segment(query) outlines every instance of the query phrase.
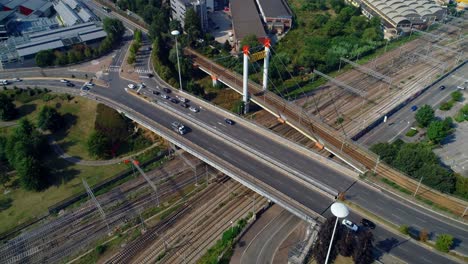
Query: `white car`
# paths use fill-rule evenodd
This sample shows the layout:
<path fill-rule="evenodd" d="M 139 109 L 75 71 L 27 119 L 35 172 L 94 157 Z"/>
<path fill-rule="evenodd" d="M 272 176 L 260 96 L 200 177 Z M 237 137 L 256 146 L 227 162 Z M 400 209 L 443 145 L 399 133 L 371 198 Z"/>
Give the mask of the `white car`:
<path fill-rule="evenodd" d="M 88 82 L 87 83 L 86 81 L 85 86 L 92 87 L 94 86 L 94 83 Z"/>
<path fill-rule="evenodd" d="M 199 112 L 199 109 L 193 106 L 192 106 L 188 109 L 191 111 L 195 113 Z"/>
<path fill-rule="evenodd" d="M 133 89 L 137 88 L 136 87 L 134 84 L 128 84 L 128 88 Z"/>
<path fill-rule="evenodd" d="M 14 78 L 13 81 L 16 82 L 20 82 L 23 80 L 19 78 Z"/>
<path fill-rule="evenodd" d="M 65 79 L 61 79 L 60 82 L 64 83 L 68 83 L 69 81 Z"/>
<path fill-rule="evenodd" d="M 343 219 L 342 224 L 351 230 L 355 232 L 359 231 L 358 230 L 358 226 L 349 220 L 345 219 Z"/>
<path fill-rule="evenodd" d="M 170 99 L 170 97 L 169 96 L 165 94 L 161 94 L 160 96 L 165 99 Z"/>

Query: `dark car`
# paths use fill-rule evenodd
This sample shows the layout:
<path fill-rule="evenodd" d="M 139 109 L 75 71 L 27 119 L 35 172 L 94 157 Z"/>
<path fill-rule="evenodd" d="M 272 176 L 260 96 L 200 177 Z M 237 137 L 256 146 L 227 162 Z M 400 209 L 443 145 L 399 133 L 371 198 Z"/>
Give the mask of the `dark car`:
<path fill-rule="evenodd" d="M 225 118 L 225 122 L 230 125 L 234 125 L 236 123 L 232 120 L 227 118 Z"/>
<path fill-rule="evenodd" d="M 446 87 L 443 85 L 439 87 L 440 90 L 444 90 Z"/>
<path fill-rule="evenodd" d="M 152 78 L 154 75 L 150 73 L 146 75 L 149 77 L 147 78 Z"/>
<path fill-rule="evenodd" d="M 76 85 L 70 82 L 68 82 L 67 81 L 66 86 L 70 87 L 74 87 Z"/>
<path fill-rule="evenodd" d="M 375 229 L 376 225 L 371 221 L 367 219 L 363 218 L 361 221 L 361 224 L 365 227 L 367 227 L 371 229 Z"/>
<path fill-rule="evenodd" d="M 419 108 L 415 105 L 414 104 L 411 108 L 411 109 L 413 112 L 417 110 Z"/>
<path fill-rule="evenodd" d="M 152 94 L 157 95 L 161 94 L 159 93 L 161 92 L 155 91 L 153 89 Z"/>
<path fill-rule="evenodd" d="M 178 104 L 179 102 L 180 101 L 174 98 L 173 97 L 170 101 L 173 103 Z"/>
<path fill-rule="evenodd" d="M 185 108 L 188 108 L 190 106 L 188 104 L 184 103 L 182 103 L 181 106 Z"/>
<path fill-rule="evenodd" d="M 163 91 L 167 93 L 171 93 L 172 92 L 171 89 L 167 88 L 163 88 Z"/>

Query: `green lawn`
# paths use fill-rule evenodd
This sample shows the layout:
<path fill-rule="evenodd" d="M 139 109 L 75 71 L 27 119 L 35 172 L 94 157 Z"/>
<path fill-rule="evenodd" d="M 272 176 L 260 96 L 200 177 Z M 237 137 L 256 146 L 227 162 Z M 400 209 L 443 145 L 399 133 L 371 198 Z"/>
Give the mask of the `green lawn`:
<path fill-rule="evenodd" d="M 27 191 L 21 188 L 15 188 L 5 196 L 13 199 L 12 207 L 0 212 L 0 233 L 4 232 L 34 217 L 47 213 L 48 207 L 68 197 L 83 191 L 84 189 L 81 178 L 84 178 L 88 183 L 91 186 L 103 180 L 111 177 L 127 168 L 129 165 L 120 164 L 98 167 L 94 167 L 75 165 L 69 163 L 61 159 L 57 159 L 52 156 L 45 161 L 50 164 L 53 170 L 49 175 L 53 184 L 48 188 L 41 192 Z"/>

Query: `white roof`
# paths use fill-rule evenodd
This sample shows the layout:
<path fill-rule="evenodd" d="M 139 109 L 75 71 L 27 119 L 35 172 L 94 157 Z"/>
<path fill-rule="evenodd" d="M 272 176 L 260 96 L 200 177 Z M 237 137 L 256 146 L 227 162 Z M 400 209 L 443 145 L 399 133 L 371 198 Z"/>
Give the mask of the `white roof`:
<path fill-rule="evenodd" d="M 59 1 L 59 2 L 54 3 L 54 8 L 62 20 L 66 27 L 67 26 L 71 26 L 81 22 L 80 18 L 72 8 L 63 2 Z"/>
<path fill-rule="evenodd" d="M 43 50 L 55 49 L 60 48 L 65 46 L 60 38 L 55 38 L 53 39 L 49 39 L 38 41 L 32 42 L 25 44 L 17 46 L 17 51 L 19 56 L 22 57 L 35 54 Z"/>

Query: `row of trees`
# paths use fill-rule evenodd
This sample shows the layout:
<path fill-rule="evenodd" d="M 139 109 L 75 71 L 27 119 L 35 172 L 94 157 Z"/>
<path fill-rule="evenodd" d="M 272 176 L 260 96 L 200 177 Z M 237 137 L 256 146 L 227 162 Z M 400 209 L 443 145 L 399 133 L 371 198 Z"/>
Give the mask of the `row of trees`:
<path fill-rule="evenodd" d="M 435 144 L 438 144 L 449 135 L 453 132 L 453 123 L 452 118 L 448 117 L 443 120 L 436 119 L 434 111 L 431 106 L 427 105 L 423 105 L 416 113 L 415 118 L 419 125 L 419 126 L 427 128 L 427 136 L 429 140 Z"/>
<path fill-rule="evenodd" d="M 354 233 L 348 229 L 339 224 L 337 227 L 329 258 L 329 263 L 332 263 L 338 254 L 347 257 L 352 257 L 356 264 L 368 264 L 373 263 L 374 259 L 373 254 L 373 235 L 371 231 L 367 230 L 361 231 L 357 233 Z M 317 263 L 321 264 L 325 262 L 336 218 L 328 218 L 324 224 L 323 223 L 319 232 L 318 231 L 317 241 L 313 249 L 313 256 Z"/>
<path fill-rule="evenodd" d="M 51 50 L 44 50 L 37 53 L 35 59 L 37 66 L 42 67 L 57 65 L 64 65 L 78 62 L 100 56 L 108 52 L 118 44 L 124 33 L 125 29 L 121 21 L 117 19 L 105 18 L 103 21 L 103 28 L 107 34 L 106 38 L 102 41 L 99 46 L 95 48 L 93 47 L 81 44 L 75 45 L 67 51 Z"/>
<path fill-rule="evenodd" d="M 41 158 L 47 151 L 47 144 L 45 139 L 42 135 L 28 119 L 21 119 L 12 134 L 11 132 L 8 137 L 0 137 L 0 161 L 8 163 L 10 167 L 15 169 L 21 186 L 27 190 L 43 190 L 48 184 L 48 171 L 42 164 Z"/>
<path fill-rule="evenodd" d="M 13 103 L 12 99 L 7 96 L 6 94 L 0 93 L 0 120 L 4 121 L 8 121 L 14 119 L 15 115 L 16 117 L 17 111 L 15 106 Z"/>
<path fill-rule="evenodd" d="M 130 47 L 130 52 L 127 58 L 127 63 L 132 64 L 134 64 L 136 61 L 136 57 L 138 52 L 142 45 L 142 32 L 139 30 L 135 30 L 134 35 L 134 39 L 131 46 Z"/>

